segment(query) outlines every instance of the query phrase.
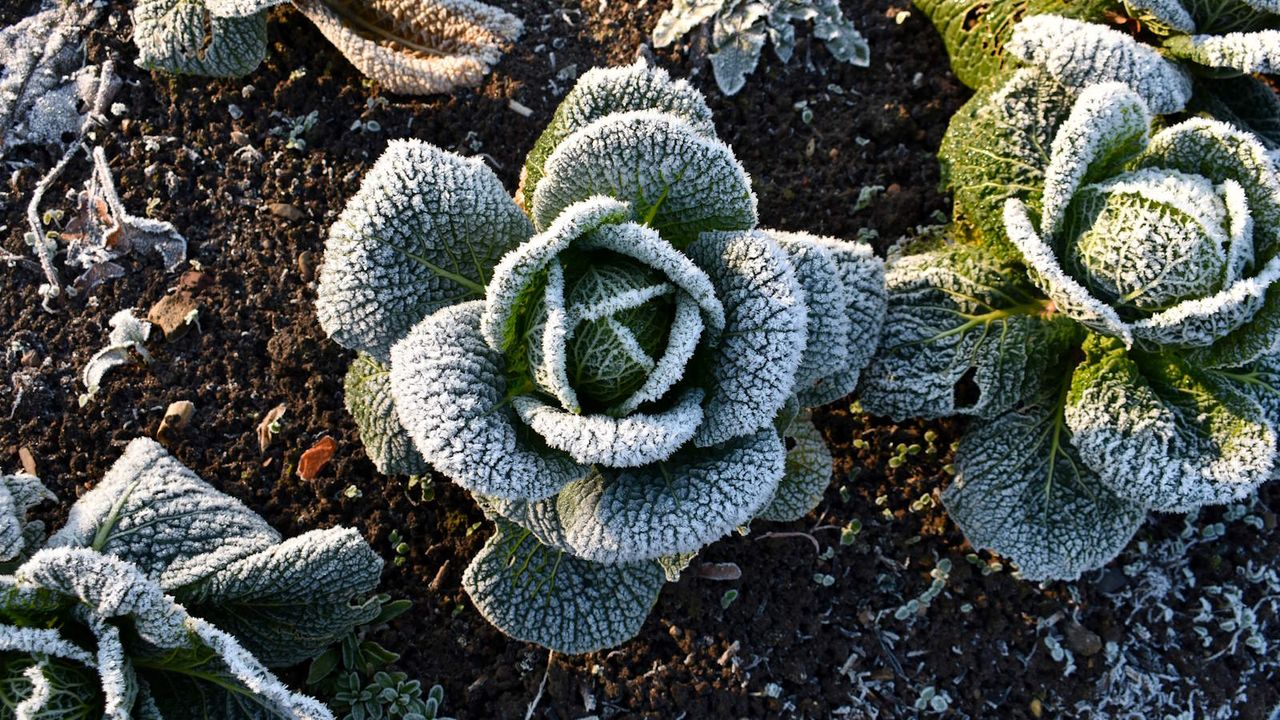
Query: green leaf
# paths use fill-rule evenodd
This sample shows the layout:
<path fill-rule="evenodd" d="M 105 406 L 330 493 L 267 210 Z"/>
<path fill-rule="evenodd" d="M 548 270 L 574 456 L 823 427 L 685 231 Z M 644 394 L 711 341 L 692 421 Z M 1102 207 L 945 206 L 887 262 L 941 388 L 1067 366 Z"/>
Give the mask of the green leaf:
<path fill-rule="evenodd" d="M 657 562 L 606 564 L 593 563 L 542 545 L 528 532 L 499 519 L 496 531 L 465 571 L 462 585 L 480 612 L 490 622 L 510 636 L 568 654 L 588 653 L 618 645 L 636 636 L 653 606 L 666 578 Z"/>
<path fill-rule="evenodd" d="M 1093 336 L 1085 343 L 1086 358 L 1075 371 L 1064 415 L 1082 459 L 1116 493 L 1132 502 L 1165 511 L 1185 511 L 1205 505 L 1230 502 L 1245 496 L 1271 475 L 1277 444 L 1276 431 L 1257 402 L 1226 375 L 1197 369 L 1172 354 L 1153 354 L 1125 350 L 1120 341 Z"/>
<path fill-rule="evenodd" d="M 34 475 L 20 473 L 15 475 L 0 475 L 0 571 L 9 572 L 28 556 L 43 542 L 44 526 L 40 521 L 27 523 L 27 515 L 31 508 L 48 500 L 57 499 Z"/>
<path fill-rule="evenodd" d="M 944 245 L 916 254 L 891 259 L 887 269 L 888 308 L 879 353 L 866 372 L 861 390 L 861 405 L 869 412 L 899 419 L 914 417 L 934 418 L 962 414 L 992 417 L 1001 414 L 1040 389 L 1050 366 L 1079 339 L 1079 328 L 1070 319 L 1051 311 L 1048 303 L 1029 280 L 1016 258 L 978 245 Z"/>
<path fill-rule="evenodd" d="M 280 536 L 259 516 L 233 497 L 216 491 L 150 439 L 138 438 L 130 443 L 123 454 L 94 489 L 80 498 L 72 508 L 65 526 L 49 539 L 48 547 L 88 547 L 136 565 L 148 578 L 157 579 L 167 591 L 178 590 L 237 560 L 264 549 L 280 540 Z"/>
<path fill-rule="evenodd" d="M 544 176 L 533 197 L 532 214 L 537 229 L 544 230 L 570 205 L 601 194 L 629 203 L 636 218 L 680 249 L 707 231 L 749 230 L 756 224 L 756 199 L 745 171 L 725 144 L 698 131 L 697 127 L 675 116 L 647 110 L 611 115 L 574 133 L 563 141 L 546 161 Z"/>
<path fill-rule="evenodd" d="M 103 717 L 100 684 L 94 673 L 89 668 L 58 658 L 47 658 L 37 661 L 32 656 L 9 655 L 0 660 L 0 713 L 9 716 L 22 703 L 35 703 L 24 708 L 29 714 L 21 716 L 32 720 L 92 720 Z"/>
<path fill-rule="evenodd" d="M 1270 86 L 1253 76 L 1243 75 L 1237 77 L 1206 79 L 1196 79 L 1195 91 L 1188 110 L 1194 113 L 1205 113 L 1231 124 L 1241 130 L 1252 133 L 1271 150 L 1280 149 L 1280 98 Z"/>
<path fill-rule="evenodd" d="M 143 67 L 172 73 L 222 77 L 241 77 L 255 70 L 266 56 L 266 10 L 241 17 L 215 17 L 201 0 L 138 0 L 133 12 L 133 36 L 139 52 L 139 62 Z"/>
<path fill-rule="evenodd" d="M 666 71 L 660 68 L 651 68 L 640 61 L 628 67 L 592 69 L 584 74 L 562 101 L 550 123 L 536 142 L 525 163 L 521 187 L 525 207 L 532 207 L 535 191 L 542 178 L 546 161 L 561 143 L 573 133 L 610 114 L 641 110 L 651 110 L 670 114 L 685 120 L 699 133 L 708 138 L 716 135 L 711 113 L 701 93 L 683 80 L 672 81 Z"/>
<path fill-rule="evenodd" d="M 383 363 L 388 361 L 391 346 L 424 318 L 438 309 L 484 296 L 491 272 L 500 258 L 532 235 L 532 226 L 482 159 L 466 159 L 417 140 L 392 141 L 366 176 L 360 188 L 331 229 L 320 274 L 316 312 L 330 337 L 343 346 L 368 353 Z"/>
<path fill-rule="evenodd" d="M 944 183 L 954 191 L 954 209 L 956 220 L 976 228 L 986 242 L 999 245 L 1008 243 L 1003 216 L 1006 200 L 1013 198 L 1021 199 L 1038 212 L 1053 141 L 1069 114 L 1077 93 L 1038 70 L 1026 69 L 1015 73 L 1004 83 L 976 95 L 951 119 L 938 156 L 942 162 Z"/>
<path fill-rule="evenodd" d="M 794 420 L 786 434 L 790 446 L 787 452 L 784 474 L 771 501 L 757 516 L 762 519 L 785 522 L 798 520 L 819 505 L 832 476 L 832 457 L 824 438 L 814 425 L 810 413 L 806 411 Z"/>
<path fill-rule="evenodd" d="M 1210 368 L 1236 368 L 1244 366 L 1264 356 L 1280 353 L 1280 283 L 1268 285 L 1262 305 L 1249 321 L 1217 340 L 1212 346 L 1189 353 L 1188 360 L 1198 366 Z"/>
<path fill-rule="evenodd" d="M 1080 459 L 1064 420 L 1061 393 L 1051 387 L 1021 407 L 990 419 L 975 420 L 961 440 L 956 455 L 957 480 L 941 494 L 949 514 L 974 547 L 990 549 L 1015 561 L 1026 580 L 1075 580 L 1084 572 L 1102 567 L 1122 550 L 1147 516 L 1144 507 L 1116 495 Z"/>
<path fill-rule="evenodd" d="M 424 475 L 430 473 L 430 467 L 422 457 L 399 420 L 390 386 L 390 369 L 367 354 L 360 352 L 350 366 L 344 380 L 344 403 L 355 420 L 361 441 L 370 459 L 380 473 L 391 475 Z"/>
<path fill-rule="evenodd" d="M 340 651 L 335 647 L 330 647 L 317 657 L 313 659 L 309 667 L 306 682 L 308 686 L 317 684 L 326 678 L 338 667 L 341 657 Z"/>

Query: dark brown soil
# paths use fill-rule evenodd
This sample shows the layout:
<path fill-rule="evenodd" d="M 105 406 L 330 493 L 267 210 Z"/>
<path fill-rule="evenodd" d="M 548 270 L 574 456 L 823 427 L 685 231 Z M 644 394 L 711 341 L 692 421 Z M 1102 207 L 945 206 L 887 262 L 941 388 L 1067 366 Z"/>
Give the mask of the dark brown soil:
<path fill-rule="evenodd" d="M 298 13 L 273 11 L 269 58 L 257 72 L 237 82 L 165 77 L 135 67 L 127 2 L 117 0 L 87 45 L 91 62 L 115 55 L 125 86 L 116 98 L 126 111 L 97 133 L 130 210 L 173 222 L 190 241 L 189 258 L 212 282 L 199 293 L 199 329 L 171 343 L 151 341 L 157 363 L 114 370 L 93 402 L 79 408 L 79 370 L 105 341 L 109 316 L 128 307 L 141 316 L 179 282 L 152 257 L 125 259 L 127 274 L 50 315 L 38 308 L 38 275 L 22 267 L 1 268 L 0 325 L 9 342 L 0 352 L 0 470 L 15 469 L 21 447 L 33 453 L 41 476 L 63 501 L 44 513 L 57 526 L 70 503 L 98 479 L 135 435 L 154 435 L 167 405 L 181 399 L 196 403 L 194 419 L 168 443 L 175 456 L 220 488 L 242 499 L 287 535 L 334 524 L 355 525 L 390 560 L 389 533 L 398 530 L 411 548 L 402 566 L 387 565 L 384 590 L 414 600 L 415 608 L 377 636 L 402 654 L 403 669 L 446 688 L 446 713 L 463 718 L 523 718 L 547 667 L 546 651 L 507 639 L 483 621 L 459 587 L 462 571 L 490 531 L 466 493 L 439 479 L 435 500 L 414 503 L 400 479 L 380 477 L 366 459 L 342 402 L 342 377 L 351 355 L 326 339 L 314 316 L 314 274 L 327 228 L 390 138 L 414 137 L 487 160 L 513 191 L 522 160 L 575 76 L 595 65 L 628 63 L 669 0 L 493 0 L 525 18 L 527 34 L 482 87 L 428 100 L 389 96 L 366 83 Z M 806 520 L 784 526 L 762 524 L 706 549 L 699 561 L 736 562 L 743 577 L 729 583 L 686 577 L 667 587 L 638 639 L 614 651 L 574 658 L 554 657 L 536 717 L 911 717 L 926 686 L 948 694 L 952 717 L 1068 717 L 1093 701 L 1110 666 L 1097 643 L 1130 639 L 1134 608 L 1121 609 L 1133 580 L 1118 568 L 1139 552 L 1079 582 L 1036 587 L 1005 570 L 984 575 L 965 556 L 972 552 L 936 502 L 958 423 L 897 426 L 833 405 L 817 417 L 837 456 L 837 476 L 823 505 Z M 940 42 L 927 22 L 903 0 L 843 2 L 872 43 L 872 68 L 841 66 L 803 31 L 793 63 L 784 66 L 767 49 L 761 67 L 737 97 L 717 93 L 700 40 L 657 54 L 660 62 L 706 91 L 721 132 L 755 179 L 763 225 L 848 237 L 874 233 L 878 249 L 919 225 L 935 224 L 949 211 L 934 156 L 948 119 L 968 94 L 949 72 Z M 1177 651 L 1159 659 L 1177 670 L 1171 689 L 1199 688 L 1194 717 L 1207 708 L 1261 719 L 1280 699 L 1276 675 L 1247 675 L 1259 658 L 1244 646 L 1209 661 L 1227 642 L 1216 635 L 1208 648 L 1179 620 Z M 1280 492 L 1271 486 L 1253 511 L 1267 519 L 1268 531 L 1230 523 L 1225 538 L 1193 548 L 1185 561 L 1204 585 L 1227 582 L 1251 562 L 1274 568 L 1280 537 L 1273 531 Z M 8 159 L 28 162 L 1 191 L 0 242 L 23 254 L 24 204 L 55 155 L 28 147 Z M 316 481 L 305 482 L 293 471 L 300 454 L 325 434 L 338 440 L 338 454 Z M 944 593 L 915 616 L 896 620 L 894 610 L 925 591 L 941 558 L 954 565 Z M 261 454 L 254 431 L 262 415 L 281 402 L 289 408 L 271 447 Z M 65 194 L 84 180 L 89 163 L 78 158 L 43 206 L 72 211 Z M 286 148 L 280 127 L 313 111 L 319 114 L 302 150 Z M 1068 676 L 1043 642 L 1052 633 L 1065 637 L 1078 667 Z M 1183 523 L 1173 518 L 1147 525 L 1139 539 L 1155 544 L 1177 537 Z M 896 470 L 885 465 L 899 443 L 923 445 L 928 428 L 939 438 Z M 36 377 L 17 405 L 8 377 L 25 368 Z M 863 524 L 855 543 L 842 547 L 839 529 L 855 519 Z M 870 185 L 886 188 L 868 207 L 855 211 L 860 190 Z M 36 3 L 16 3 L 0 19 L 10 23 Z M 379 122 L 377 133 L 350 130 L 356 120 Z M 534 111 L 527 118 L 509 108 L 513 99 Z M 1275 632 L 1275 613 L 1264 606 L 1261 619 Z M 1171 599 L 1180 619 L 1196 612 Z M 739 597 L 721 607 L 729 588 Z"/>

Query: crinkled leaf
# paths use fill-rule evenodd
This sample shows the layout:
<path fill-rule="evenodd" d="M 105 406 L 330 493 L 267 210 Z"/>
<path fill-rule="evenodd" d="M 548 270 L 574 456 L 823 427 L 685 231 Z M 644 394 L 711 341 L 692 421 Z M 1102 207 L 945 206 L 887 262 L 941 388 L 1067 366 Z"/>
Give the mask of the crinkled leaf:
<path fill-rule="evenodd" d="M 346 407 L 353 417 L 366 452 L 380 473 L 387 474 L 422 475 L 430 473 L 430 467 L 418 451 L 400 421 L 391 391 L 389 368 L 367 354 L 360 353 L 351 365 L 344 379 L 344 399 Z"/>
<path fill-rule="evenodd" d="M 698 133 L 708 138 L 716 137 L 712 114 L 700 92 L 683 80 L 672 80 L 665 70 L 647 66 L 642 60 L 630 66 L 613 68 L 596 68 L 584 73 L 559 106 L 551 122 L 536 142 L 525 163 L 521 187 L 525 207 L 532 207 L 535 191 L 543 176 L 546 161 L 561 143 L 573 133 L 608 115 L 638 110 L 649 110 L 669 114 L 685 120 Z"/>
<path fill-rule="evenodd" d="M 399 417 L 426 461 L 460 485 L 477 493 L 499 497 L 537 499 L 553 495 L 569 482 L 586 476 L 589 470 L 573 461 L 567 454 L 552 450 L 517 418 L 508 401 L 503 356 L 488 345 L 480 334 L 480 321 L 485 303 L 474 301 L 445 308 L 426 318 L 393 348 L 391 382 Z"/>
<path fill-rule="evenodd" d="M 1085 344 L 1086 358 L 1075 372 L 1064 415 L 1082 459 L 1116 493 L 1132 502 L 1165 511 L 1184 511 L 1208 504 L 1222 504 L 1242 497 L 1270 476 L 1277 445 L 1276 431 L 1259 405 L 1223 374 L 1193 368 L 1175 356 L 1127 352 L 1119 342 L 1094 336 Z"/>
<path fill-rule="evenodd" d="M 55 496 L 33 475 L 22 473 L 14 475 L 0 475 L 0 571 L 7 572 L 11 571 L 9 564 L 21 561 L 32 551 L 42 538 L 44 525 L 38 521 L 28 524 L 27 515 L 31 508 L 47 500 L 56 500 Z"/>
<path fill-rule="evenodd" d="M 468 160 L 419 141 L 393 141 L 375 164 L 331 230 L 320 275 L 317 309 L 323 328 L 337 342 L 387 362 L 391 346 L 421 320 L 440 308 L 482 296 L 497 260 L 532 235 L 532 225 L 507 194 L 498 178 L 478 159 Z"/>
<path fill-rule="evenodd" d="M 307 532 L 225 566 L 198 583 L 182 588 L 176 597 L 190 611 L 231 634 L 264 665 L 284 668 L 312 658 L 351 632 L 354 627 L 371 621 L 379 614 L 378 602 L 363 602 L 377 585 L 383 563 L 356 530 L 347 527 Z"/>
<path fill-rule="evenodd" d="M 217 77 L 240 77 L 254 71 L 266 56 L 266 10 L 242 17 L 215 17 L 201 0 L 138 0 L 133 11 L 133 37 L 139 53 L 138 63 L 145 68 L 180 74 L 190 74 Z"/>
<path fill-rule="evenodd" d="M 657 562 L 606 564 L 590 562 L 539 543 L 528 531 L 498 519 L 497 530 L 467 568 L 462 585 L 482 615 L 502 631 L 518 640 L 536 643 L 561 653 L 578 654 L 614 647 L 636 636 L 653 606 L 666 577 Z"/>
<path fill-rule="evenodd" d="M 861 402 L 866 411 L 899 419 L 914 417 L 934 418 L 960 414 L 994 417 L 1040 389 L 1048 370 L 1080 335 L 1076 325 L 1067 318 L 1050 311 L 1015 259 L 978 245 L 944 246 L 890 260 L 886 273 L 888 304 L 879 353 L 868 368 L 861 389 Z"/>
<path fill-rule="evenodd" d="M 941 495 L 948 512 L 974 547 L 990 549 L 1015 561 L 1026 580 L 1074 580 L 1084 572 L 1102 567 L 1121 551 L 1145 519 L 1146 509 L 1115 494 L 1081 461 L 1063 421 L 1060 398 L 1051 389 L 1023 407 L 1010 410 L 994 418 L 975 420 L 961 440 L 954 459 L 958 477 Z"/>
<path fill-rule="evenodd" d="M 707 233 L 687 249 L 687 254 L 711 277 L 726 312 L 725 332 L 703 358 L 706 418 L 693 440 L 700 446 L 708 446 L 751 433 L 769 423 L 792 394 L 807 335 L 807 314 L 802 291 L 785 252 L 763 232 L 740 233 Z"/>
<path fill-rule="evenodd" d="M 718 16 L 714 25 L 712 42 L 716 50 L 710 56 L 716 83 L 725 95 L 732 96 L 739 92 L 745 84 L 746 76 L 753 72 L 758 64 L 764 45 L 768 37 L 764 24 L 760 22 L 768 13 L 767 5 L 759 2 L 740 2 L 734 4 Z"/>
<path fill-rule="evenodd" d="M 770 236 L 788 255 L 797 280 L 803 291 L 807 312 L 807 325 L 805 349 L 796 373 L 795 388 L 801 389 L 810 387 L 831 373 L 832 368 L 843 368 L 849 365 L 851 344 L 856 341 L 850 334 L 851 321 L 847 313 L 847 293 L 834 254 L 821 245 L 810 241 L 813 236 L 774 232 L 768 232 Z"/>
<path fill-rule="evenodd" d="M 1280 353 L 1280 284 L 1272 283 L 1266 290 L 1262 305 L 1250 320 L 1221 338 L 1211 346 L 1190 354 L 1188 359 L 1197 366 L 1212 368 L 1239 368 L 1265 356 Z"/>
<path fill-rule="evenodd" d="M 545 173 L 533 196 L 532 215 L 538 228 L 546 229 L 569 205 L 601 194 L 628 202 L 636 218 L 680 249 L 702 233 L 717 230 L 747 230 L 756 224 L 756 199 L 745 171 L 725 144 L 700 133 L 695 126 L 674 116 L 648 110 L 608 115 L 567 137 L 546 160 Z"/>
<path fill-rule="evenodd" d="M 806 411 L 792 422 L 785 434 L 790 446 L 787 452 L 784 474 L 772 499 L 757 517 L 768 520 L 787 522 L 800 519 L 819 505 L 830 482 L 832 471 L 832 457 L 824 438 L 814 425 L 810 414 Z"/>
<path fill-rule="evenodd" d="M 749 521 L 771 498 L 784 471 L 785 447 L 771 424 L 752 434 L 709 448 L 688 447 L 665 462 L 634 469 L 595 468 L 592 474 L 565 487 L 558 496 L 537 502 L 493 501 L 496 512 L 533 532 L 541 542 L 592 562 L 614 563 L 650 560 L 668 555 L 696 551 Z"/>
<path fill-rule="evenodd" d="M 1003 217 L 1005 200 L 1019 198 L 1038 211 L 1040 206 L 1045 172 L 1050 162 L 1049 151 L 1060 127 L 1068 116 L 1077 93 L 1038 69 L 1024 69 L 1013 74 L 1007 82 L 975 96 L 951 119 L 939 153 L 945 183 L 953 190 L 956 220 L 975 226 L 988 243 L 1002 244 L 1007 242 Z"/>
<path fill-rule="evenodd" d="M 19 717 L 34 720 L 99 720 L 102 716 L 99 682 L 90 670 L 80 665 L 55 658 L 36 660 L 31 656 L 16 655 L 7 657 L 0 661 L 0 706 Z"/>
<path fill-rule="evenodd" d="M 236 499 L 214 490 L 150 439 L 140 437 L 129 444 L 124 453 L 94 489 L 82 496 L 71 509 L 66 525 L 51 538 L 48 546 L 91 548 L 134 564 L 148 577 L 159 581 L 166 590 L 181 588 L 233 562 L 278 542 L 281 537 L 266 522 Z"/>
<path fill-rule="evenodd" d="M 1189 108 L 1191 112 L 1205 112 L 1244 131 L 1253 133 L 1270 150 L 1280 149 L 1280 98 L 1272 88 L 1261 80 L 1252 76 L 1242 75 L 1237 77 L 1215 78 L 1211 80 L 1199 79 Z"/>
<path fill-rule="evenodd" d="M 1185 35 L 1172 38 L 1164 43 L 1164 50 L 1174 57 L 1212 68 L 1229 69 L 1251 74 L 1255 73 L 1274 74 L 1280 67 L 1280 30 L 1258 30 L 1251 32 L 1238 32 L 1219 35 Z"/>

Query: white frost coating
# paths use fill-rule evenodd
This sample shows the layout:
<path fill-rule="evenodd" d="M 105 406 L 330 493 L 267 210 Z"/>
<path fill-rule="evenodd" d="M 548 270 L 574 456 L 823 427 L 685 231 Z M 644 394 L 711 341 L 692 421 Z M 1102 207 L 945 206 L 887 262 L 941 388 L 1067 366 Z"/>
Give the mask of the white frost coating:
<path fill-rule="evenodd" d="M 28 524 L 26 517 L 31 508 L 47 500 L 57 499 L 35 476 L 24 473 L 13 475 L 0 475 L 0 563 L 12 561 L 21 557 L 28 547 L 30 529 L 41 533 L 43 527 L 39 522 Z"/>
<path fill-rule="evenodd" d="M 131 361 L 131 352 L 136 352 L 148 363 L 153 360 L 145 345 L 152 328 L 151 322 L 135 318 L 131 309 L 125 309 L 114 314 L 109 321 L 111 328 L 106 346 L 95 353 L 83 369 L 81 378 L 90 396 L 96 394 L 105 375 L 113 368 L 127 364 Z"/>
<path fill-rule="evenodd" d="M 430 467 L 416 449 L 400 421 L 391 392 L 389 368 L 367 354 L 360 353 L 351 364 L 344 378 L 344 404 L 355 421 L 362 445 L 379 472 L 388 475 L 424 475 L 430 472 Z"/>
<path fill-rule="evenodd" d="M 392 388 L 403 423 L 426 460 L 463 487 L 483 495 L 505 498 L 542 498 L 554 495 L 567 483 L 587 475 L 590 470 L 574 462 L 568 455 L 533 445 L 516 431 L 519 420 L 507 402 L 502 356 L 480 337 L 480 319 L 485 304 L 476 301 L 445 308 L 428 317 L 392 349 Z"/>
<path fill-rule="evenodd" d="M 843 370 L 849 363 L 850 320 L 846 311 L 848 302 L 837 264 L 832 253 L 822 246 L 809 242 L 806 236 L 775 232 L 769 234 L 788 255 L 802 292 L 808 315 L 805 348 L 796 376 L 795 387 L 799 390 L 807 389 L 833 372 Z"/>
<path fill-rule="evenodd" d="M 583 200 L 564 210 L 548 228 L 503 256 L 493 269 L 491 279 L 486 288 L 484 313 L 480 325 L 484 338 L 495 351 L 505 349 L 518 299 L 537 275 L 576 239 L 588 232 L 606 224 L 625 221 L 631 217 L 630 207 L 625 203 L 609 197 L 597 196 Z"/>
<path fill-rule="evenodd" d="M 774 495 L 785 468 L 786 450 L 776 430 L 770 425 L 724 444 L 705 448 L 686 448 L 665 463 L 620 470 L 601 469 L 565 488 L 557 497 L 537 502 L 496 502 L 496 512 L 532 531 L 539 541 L 587 560 L 608 564 L 648 560 L 698 550 L 749 521 Z"/>
<path fill-rule="evenodd" d="M 716 137 L 712 114 L 701 92 L 682 79 L 673 81 L 665 69 L 648 65 L 641 59 L 629 66 L 591 69 L 583 74 L 557 110 L 555 122 L 566 136 L 605 116 L 635 110 L 653 110 L 670 114 L 685 120 L 699 133 L 708 137 Z"/>
<path fill-rule="evenodd" d="M 209 12 L 216 17 L 240 17 L 254 14 L 262 10 L 282 4 L 287 0 L 201 0 Z"/>
<path fill-rule="evenodd" d="M 1194 35 L 1189 38 L 1191 46 L 1188 57 L 1199 64 L 1217 68 L 1228 68 L 1247 73 L 1275 74 L 1280 67 L 1280 30 L 1260 30 L 1251 32 L 1235 32 L 1222 35 Z"/>
<path fill-rule="evenodd" d="M 1080 94 L 1068 117 L 1053 140 L 1049 163 L 1044 176 L 1041 229 L 1047 237 L 1057 236 L 1071 199 L 1090 170 L 1098 162 L 1116 162 L 1111 154 L 1127 147 L 1130 152 L 1147 144 L 1151 116 L 1143 100 L 1126 85 L 1119 83 L 1106 83 L 1088 87 Z"/>
<path fill-rule="evenodd" d="M 1280 257 L 1272 259 L 1257 276 L 1241 279 L 1214 295 L 1182 302 L 1168 309 L 1133 323 L 1133 337 L 1140 342 L 1186 348 L 1207 347 L 1230 332 L 1249 323 L 1262 306 L 1269 287 L 1280 281 Z"/>
<path fill-rule="evenodd" d="M 1181 0 L 1123 0 L 1129 11 L 1130 16 L 1141 17 L 1149 13 L 1148 19 L 1153 20 L 1171 30 L 1184 34 L 1193 34 L 1196 29 L 1196 24 L 1194 19 L 1182 4 Z"/>
<path fill-rule="evenodd" d="M 64 639 L 55 629 L 26 628 L 0 624 L 0 651 L 30 654 L 61 658 L 91 666 L 95 663 L 93 655 L 71 642 Z"/>
<path fill-rule="evenodd" d="M 578 245 L 582 249 L 600 249 L 612 251 L 632 258 L 660 272 L 697 302 L 703 314 L 709 330 L 713 335 L 718 335 L 725 327 L 725 310 L 716 295 L 716 288 L 705 272 L 652 229 L 633 223 L 623 223 L 616 225 L 606 225 L 582 237 Z"/>
<path fill-rule="evenodd" d="M 575 414 L 582 412 L 577 394 L 568 377 L 567 364 L 567 344 L 572 337 L 575 324 L 570 318 L 565 303 L 565 284 L 563 267 L 560 262 L 549 262 L 547 282 L 544 294 L 544 303 L 547 315 L 541 344 L 543 363 L 533 368 L 535 380 L 540 385 L 551 389 L 563 408 Z"/>
<path fill-rule="evenodd" d="M 30 684 L 30 694 L 13 708 L 16 720 L 38 720 L 40 711 L 49 701 L 52 696 L 52 684 L 45 675 L 44 671 L 47 666 L 47 662 L 43 660 L 28 667 L 23 671 L 23 675 Z"/>
<path fill-rule="evenodd" d="M 478 159 L 468 160 L 417 140 L 393 140 L 363 180 L 360 188 L 331 228 L 319 277 L 317 309 L 322 327 L 338 344 L 368 353 L 385 364 L 391 345 L 422 319 L 441 307 L 484 296 L 488 267 L 532 235 L 531 224 L 507 194 L 499 179 Z"/>
<path fill-rule="evenodd" d="M 1162 115 L 1180 112 L 1193 95 L 1190 74 L 1177 64 L 1165 59 L 1160 53 L 1117 30 L 1102 25 L 1051 15 L 1033 15 L 1019 22 L 1006 46 L 1008 51 L 1025 61 L 1041 67 L 1065 85 L 1077 88 L 1108 82 L 1119 82 L 1129 86 L 1145 101 L 1151 112 Z"/>
<path fill-rule="evenodd" d="M 1242 278 L 1246 268 L 1253 265 L 1256 256 L 1254 244 L 1254 219 L 1250 210 L 1248 196 L 1242 185 L 1236 179 L 1228 178 L 1219 185 L 1217 189 L 1225 204 L 1228 218 L 1228 231 L 1227 268 L 1224 274 L 1224 285 L 1229 285 Z"/>
<path fill-rule="evenodd" d="M 756 199 L 745 171 L 724 142 L 700 134 L 693 126 L 676 116 L 645 110 L 607 115 L 567 137 L 548 158 L 534 195 L 531 214 L 537 228 L 547 228 L 573 203 L 601 194 L 629 202 L 638 220 L 658 231 L 665 239 L 679 247 L 695 239 L 699 233 L 712 230 L 746 230 L 756 224 Z"/>
<path fill-rule="evenodd" d="M 1082 285 L 1064 271 L 1053 251 L 1036 230 L 1022 201 L 1011 198 L 1005 205 L 1005 221 L 1009 239 L 1022 254 L 1034 281 L 1056 305 L 1056 309 L 1083 324 L 1102 333 L 1120 338 L 1129 346 L 1133 341 L 1132 330 L 1118 315 L 1114 309 L 1097 299 Z"/>
<path fill-rule="evenodd" d="M 832 476 L 833 462 L 831 453 L 823 436 L 814 425 L 809 411 L 803 411 L 791 424 L 784 434 L 792 446 L 787 452 L 784 474 L 775 493 L 766 507 L 761 510 L 757 518 L 781 522 L 790 522 L 801 519 L 821 503 Z"/>
<path fill-rule="evenodd" d="M 395 31 L 392 39 L 370 39 L 370 33 L 338 12 L 324 0 L 296 0 L 295 5 L 356 68 L 394 93 L 421 95 L 449 92 L 457 88 L 478 85 L 500 59 L 504 47 L 517 41 L 523 29 L 523 23 L 513 15 L 494 6 L 472 0 L 361 0 L 362 12 L 356 13 L 363 19 L 376 18 Z M 418 52 L 414 45 L 425 49 Z"/>
<path fill-rule="evenodd" d="M 693 441 L 701 448 L 751 433 L 770 422 L 792 393 L 807 337 L 808 312 L 803 300 L 803 293 L 786 253 L 768 236 L 760 232 L 726 233 L 706 233 L 686 251 L 712 279 L 726 313 L 726 330 L 710 353 L 712 378 L 705 404 L 706 418 Z"/>
<path fill-rule="evenodd" d="M 265 13 L 261 12 L 243 16 L 215 17 L 201 0 L 137 0 L 132 15 L 134 25 L 133 38 L 138 50 L 138 64 L 146 68 L 181 74 L 192 74 L 216 77 L 237 77 L 251 73 L 266 55 L 267 25 Z"/>
<path fill-rule="evenodd" d="M 621 468 L 636 467 L 667 459 L 693 436 L 703 418 L 703 411 L 700 404 L 704 394 L 700 389 L 687 390 L 672 408 L 656 414 L 635 413 L 619 418 L 603 415 L 575 415 L 544 403 L 530 396 L 518 396 L 511 402 L 521 419 L 540 435 L 551 447 L 567 453 L 581 464 Z"/>
<path fill-rule="evenodd" d="M 641 307 L 647 302 L 674 292 L 676 287 L 668 283 L 659 283 L 639 288 L 626 290 L 598 300 L 590 304 L 583 302 L 575 303 L 568 310 L 574 322 L 594 321 L 604 319 L 622 311 Z"/>
<path fill-rule="evenodd" d="M 188 617 L 185 623 L 187 628 L 219 656 L 230 673 L 260 698 L 274 704 L 273 710 L 289 718 L 300 720 L 333 720 L 333 713 L 317 699 L 293 692 L 230 635 L 199 618 Z"/>
<path fill-rule="evenodd" d="M 677 292 L 675 313 L 669 333 L 666 351 L 657 361 L 642 386 L 614 409 L 618 415 L 627 415 L 635 411 L 643 404 L 660 398 L 684 376 L 687 365 L 692 358 L 703 335 L 704 326 L 699 304 L 687 293 L 682 290 Z"/>

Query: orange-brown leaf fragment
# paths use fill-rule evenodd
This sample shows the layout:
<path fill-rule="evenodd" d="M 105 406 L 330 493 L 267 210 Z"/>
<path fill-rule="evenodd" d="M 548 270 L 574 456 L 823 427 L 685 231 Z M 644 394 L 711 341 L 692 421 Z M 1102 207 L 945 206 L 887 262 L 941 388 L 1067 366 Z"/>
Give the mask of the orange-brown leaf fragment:
<path fill-rule="evenodd" d="M 319 440 L 300 457 L 297 470 L 298 476 L 302 479 L 308 481 L 314 480 L 322 469 L 328 464 L 336 452 L 338 446 L 335 440 L 326 435 Z"/>

